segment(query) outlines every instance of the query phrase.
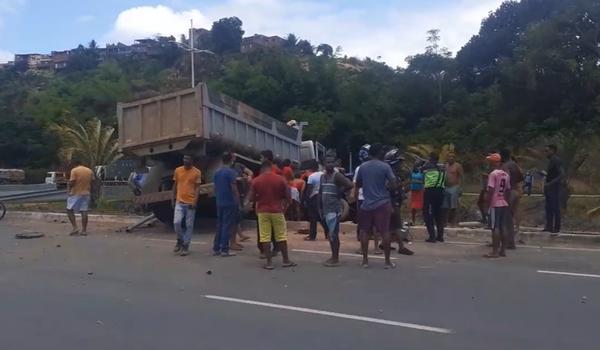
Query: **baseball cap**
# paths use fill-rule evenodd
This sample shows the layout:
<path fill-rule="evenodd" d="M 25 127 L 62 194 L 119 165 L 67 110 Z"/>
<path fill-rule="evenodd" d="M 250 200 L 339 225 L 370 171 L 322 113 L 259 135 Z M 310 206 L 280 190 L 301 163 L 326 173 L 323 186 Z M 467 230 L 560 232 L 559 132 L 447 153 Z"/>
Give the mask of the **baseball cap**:
<path fill-rule="evenodd" d="M 486 159 L 487 160 L 491 162 L 501 162 L 501 158 L 500 154 L 496 153 L 492 153 L 487 156 Z"/>

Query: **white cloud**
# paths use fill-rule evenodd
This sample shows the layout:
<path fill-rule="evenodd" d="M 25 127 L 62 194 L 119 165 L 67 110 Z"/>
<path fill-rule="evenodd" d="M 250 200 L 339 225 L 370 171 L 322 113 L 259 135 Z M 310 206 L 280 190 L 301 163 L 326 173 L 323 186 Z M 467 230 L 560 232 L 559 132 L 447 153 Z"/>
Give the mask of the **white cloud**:
<path fill-rule="evenodd" d="M 198 10 L 194 9 L 186 11 L 177 12 L 166 6 L 161 5 L 157 6 L 144 6 L 131 8 L 120 13 L 117 18 L 112 31 L 105 36 L 103 42 L 119 42 L 129 43 L 136 39 L 150 37 L 158 34 L 163 35 L 173 35 L 177 37 L 181 34 L 187 33 L 190 26 L 190 19 L 193 19 L 195 27 L 203 27 L 210 26 L 211 22 Z"/>
<path fill-rule="evenodd" d="M 347 5 L 340 7 L 333 4 L 315 0 L 225 0 L 220 5 L 177 12 L 166 6 L 140 7 L 129 9 L 119 14 L 112 31 L 107 37 L 107 41 L 130 41 L 137 38 L 150 36 L 159 33 L 177 35 L 187 32 L 190 18 L 194 18 L 195 27 L 210 28 L 212 22 L 223 17 L 238 16 L 243 22 L 246 35 L 260 34 L 284 36 L 288 33 L 293 33 L 302 38 L 309 40 L 314 44 L 327 43 L 333 46 L 343 46 L 344 55 L 375 58 L 379 56 L 388 64 L 404 66 L 406 57 L 423 51 L 426 45 L 425 32 L 430 29 L 437 28 L 441 29 L 442 44 L 455 53 L 478 31 L 482 19 L 499 6 L 503 0 L 456 0 L 426 10 L 408 9 L 404 6 L 390 6 L 379 9 L 366 6 L 354 7 Z"/>
<path fill-rule="evenodd" d="M 9 61 L 13 61 L 14 59 L 14 54 L 10 52 L 3 50 L 0 49 L 0 63 L 5 63 Z"/>
<path fill-rule="evenodd" d="M 76 18 L 76 22 L 81 23 L 87 23 L 91 22 L 95 20 L 95 16 L 91 15 L 81 15 Z"/>

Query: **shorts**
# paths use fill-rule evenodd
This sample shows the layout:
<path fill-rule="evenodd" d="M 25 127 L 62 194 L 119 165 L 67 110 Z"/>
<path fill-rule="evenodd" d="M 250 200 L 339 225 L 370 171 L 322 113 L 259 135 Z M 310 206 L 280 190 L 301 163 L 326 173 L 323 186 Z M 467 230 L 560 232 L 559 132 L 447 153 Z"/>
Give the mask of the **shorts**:
<path fill-rule="evenodd" d="M 376 233 L 383 235 L 389 233 L 390 224 L 391 216 L 393 210 L 391 204 L 388 202 L 374 209 L 370 210 L 361 209 L 359 212 L 359 226 L 360 234 L 371 234 L 373 227 L 376 229 Z"/>
<path fill-rule="evenodd" d="M 493 230 L 498 230 L 502 233 L 508 233 L 509 226 L 507 226 L 512 224 L 512 217 L 510 213 L 510 207 L 495 207 L 490 209 L 490 228 Z"/>
<path fill-rule="evenodd" d="M 271 234 L 273 233 L 276 242 L 282 242 L 287 240 L 287 231 L 285 218 L 283 213 L 258 213 L 259 239 L 259 243 L 269 243 L 272 241 Z"/>
<path fill-rule="evenodd" d="M 89 211 L 90 195 L 69 195 L 67 199 L 67 204 L 66 209 L 77 213 L 81 212 L 85 212 Z"/>
<path fill-rule="evenodd" d="M 459 200 L 460 188 L 457 184 L 457 186 L 454 186 L 446 188 L 444 192 L 444 199 L 443 203 L 442 208 L 447 209 L 457 209 L 459 206 Z"/>
<path fill-rule="evenodd" d="M 324 215 L 324 220 L 326 227 L 327 225 L 328 233 L 328 237 L 331 242 L 335 241 L 340 238 L 339 237 L 339 236 L 339 235 L 340 213 L 328 213 Z"/>
<path fill-rule="evenodd" d="M 411 191 L 410 196 L 410 208 L 412 209 L 421 210 L 423 209 L 424 197 L 424 193 L 423 189 L 418 191 Z"/>

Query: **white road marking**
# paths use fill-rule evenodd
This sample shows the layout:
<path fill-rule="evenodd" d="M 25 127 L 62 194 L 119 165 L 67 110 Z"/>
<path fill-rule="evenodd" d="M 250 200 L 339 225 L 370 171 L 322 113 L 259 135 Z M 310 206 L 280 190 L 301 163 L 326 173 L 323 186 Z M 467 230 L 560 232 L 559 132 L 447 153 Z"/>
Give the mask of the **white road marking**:
<path fill-rule="evenodd" d="M 568 272 L 552 271 L 543 270 L 539 270 L 536 272 L 546 274 L 565 275 L 579 277 L 581 277 L 600 278 L 600 275 L 593 274 L 575 273 Z"/>
<path fill-rule="evenodd" d="M 302 249 L 292 249 L 293 252 L 307 253 L 316 254 L 330 255 L 331 253 L 332 252 L 328 251 L 306 250 Z M 361 257 L 362 259 L 362 255 L 358 254 L 350 253 L 339 253 L 340 256 Z M 381 255 L 370 255 L 367 257 L 371 258 L 378 259 L 385 259 L 385 257 Z M 397 259 L 394 257 L 389 258 L 393 260 Z"/>
<path fill-rule="evenodd" d="M 212 295 L 205 295 L 206 298 L 211 299 L 260 306 L 279 309 L 287 310 L 320 315 L 342 318 L 360 321 L 400 327 L 438 333 L 447 334 L 453 333 L 453 331 L 449 329 L 409 323 L 400 322 L 388 320 L 341 313 L 320 310 L 293 306 L 278 304 L 268 303 L 256 301 Z"/>
<path fill-rule="evenodd" d="M 600 249 L 590 248 L 565 247 L 538 246 L 530 245 L 517 245 L 517 248 L 538 249 L 556 250 L 577 251 L 596 252 L 600 252 Z M 446 241 L 445 244 L 464 245 L 479 246 L 483 246 L 487 243 L 481 242 L 478 243 L 476 242 Z"/>

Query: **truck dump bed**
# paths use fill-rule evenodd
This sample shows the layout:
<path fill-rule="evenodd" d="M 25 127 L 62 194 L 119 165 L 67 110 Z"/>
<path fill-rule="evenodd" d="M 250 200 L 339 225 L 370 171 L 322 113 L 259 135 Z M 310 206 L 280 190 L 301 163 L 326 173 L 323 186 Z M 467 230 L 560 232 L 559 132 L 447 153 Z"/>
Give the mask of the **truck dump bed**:
<path fill-rule="evenodd" d="M 191 143 L 218 143 L 241 154 L 257 157 L 260 150 L 269 149 L 277 156 L 283 159 L 288 158 L 293 161 L 300 161 L 301 131 L 277 120 L 245 104 L 225 95 L 210 90 L 202 83 L 193 88 L 142 100 L 117 104 L 117 113 L 119 125 L 119 146 L 121 152 L 141 156 L 151 156 L 183 149 Z"/>

